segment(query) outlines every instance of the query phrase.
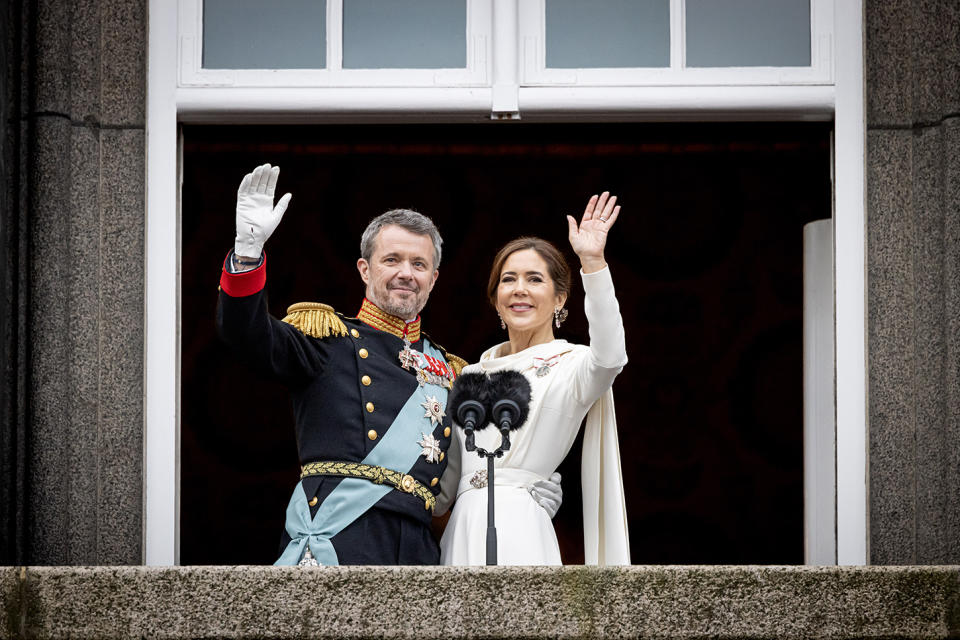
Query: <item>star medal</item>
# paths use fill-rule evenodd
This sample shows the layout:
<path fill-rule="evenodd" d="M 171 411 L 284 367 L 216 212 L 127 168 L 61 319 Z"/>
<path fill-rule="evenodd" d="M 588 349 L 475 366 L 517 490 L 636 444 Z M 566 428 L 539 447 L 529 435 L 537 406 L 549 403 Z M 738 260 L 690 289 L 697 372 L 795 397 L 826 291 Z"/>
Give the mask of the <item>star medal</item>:
<path fill-rule="evenodd" d="M 425 457 L 427 462 L 434 463 L 439 462 L 441 453 L 440 442 L 430 434 L 421 433 L 422 438 L 417 444 L 423 448 L 421 454 Z"/>
<path fill-rule="evenodd" d="M 436 397 L 426 396 L 426 401 L 420 405 L 427 410 L 423 417 L 430 418 L 431 426 L 441 423 L 444 416 L 446 415 L 440 402 Z"/>

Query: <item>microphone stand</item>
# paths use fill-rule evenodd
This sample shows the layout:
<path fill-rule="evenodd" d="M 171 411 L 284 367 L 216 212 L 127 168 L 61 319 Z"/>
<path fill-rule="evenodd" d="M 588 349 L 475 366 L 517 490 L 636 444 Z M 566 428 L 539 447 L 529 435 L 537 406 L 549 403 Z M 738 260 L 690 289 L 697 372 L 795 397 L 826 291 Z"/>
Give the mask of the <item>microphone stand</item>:
<path fill-rule="evenodd" d="M 468 431 L 465 447 L 468 451 L 475 450 L 480 457 L 487 459 L 488 512 L 486 538 L 486 566 L 497 566 L 497 537 L 495 523 L 495 515 L 494 492 L 495 482 L 494 459 L 502 457 L 504 452 L 510 449 L 510 443 L 509 434 L 510 426 L 519 413 L 519 406 L 512 400 L 504 399 L 495 403 L 493 411 L 494 415 L 499 417 L 498 426 L 501 433 L 501 444 L 495 451 L 490 452 L 475 445 L 472 430 Z"/>

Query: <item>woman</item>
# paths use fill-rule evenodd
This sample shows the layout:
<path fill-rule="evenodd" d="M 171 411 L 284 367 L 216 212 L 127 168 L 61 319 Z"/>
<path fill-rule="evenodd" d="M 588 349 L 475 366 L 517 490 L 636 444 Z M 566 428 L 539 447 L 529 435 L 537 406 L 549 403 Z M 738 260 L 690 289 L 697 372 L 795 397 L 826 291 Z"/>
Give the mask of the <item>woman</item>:
<path fill-rule="evenodd" d="M 584 416 L 588 416 L 582 458 L 585 555 L 587 564 L 630 564 L 628 537 L 611 383 L 627 361 L 623 327 L 604 253 L 607 236 L 621 211 L 615 199 L 606 192 L 589 200 L 580 224 L 568 215 L 570 244 L 580 260 L 591 346 L 575 345 L 553 336 L 566 314 L 564 307 L 570 288 L 570 271 L 561 253 L 551 244 L 538 238 L 519 238 L 507 244 L 495 258 L 487 293 L 509 335 L 509 340 L 484 352 L 479 363 L 466 367 L 463 372 L 521 371 L 531 383 L 532 396 L 528 421 L 511 435 L 511 449 L 495 461 L 495 503 L 499 564 L 561 565 L 556 535 L 548 514 L 529 496 L 528 487 L 552 474 L 573 445 Z M 484 565 L 487 516 L 486 460 L 465 450 L 462 436 L 451 444 L 448 469 L 444 475 L 439 513 L 456 498 L 456 504 L 441 540 L 441 563 Z M 492 451 L 499 445 L 500 433 L 490 428 L 476 432 L 476 445 Z"/>

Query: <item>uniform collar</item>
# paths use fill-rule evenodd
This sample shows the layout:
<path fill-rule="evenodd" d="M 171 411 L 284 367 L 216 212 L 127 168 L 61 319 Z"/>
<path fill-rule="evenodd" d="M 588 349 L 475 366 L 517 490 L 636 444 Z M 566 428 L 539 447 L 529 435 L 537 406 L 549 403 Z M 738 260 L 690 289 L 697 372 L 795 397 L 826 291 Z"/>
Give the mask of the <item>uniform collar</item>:
<path fill-rule="evenodd" d="M 357 315 L 358 319 L 368 325 L 402 339 L 405 335 L 412 344 L 420 339 L 421 320 L 419 315 L 412 322 L 407 322 L 382 310 L 368 299 L 364 298 L 361 308 Z"/>

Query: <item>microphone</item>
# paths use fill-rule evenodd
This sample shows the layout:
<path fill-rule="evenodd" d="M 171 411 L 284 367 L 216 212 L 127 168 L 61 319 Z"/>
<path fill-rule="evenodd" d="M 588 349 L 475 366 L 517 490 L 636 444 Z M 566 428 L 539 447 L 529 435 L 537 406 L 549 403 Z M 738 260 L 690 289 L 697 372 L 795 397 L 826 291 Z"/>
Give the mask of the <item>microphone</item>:
<path fill-rule="evenodd" d="M 510 449 L 509 431 L 520 428 L 527 420 L 531 398 L 531 385 L 524 375 L 511 369 L 490 374 L 489 378 L 488 397 L 493 403 L 491 409 L 491 417 L 494 423 L 501 433 L 502 439 L 501 450 L 506 451 Z"/>
<path fill-rule="evenodd" d="M 475 429 L 482 429 L 487 426 L 488 404 L 488 380 L 486 375 L 478 373 L 468 373 L 458 376 L 454 382 L 448 402 L 448 406 L 452 414 L 465 433 L 465 447 L 468 452 L 476 449 L 474 434 Z"/>

